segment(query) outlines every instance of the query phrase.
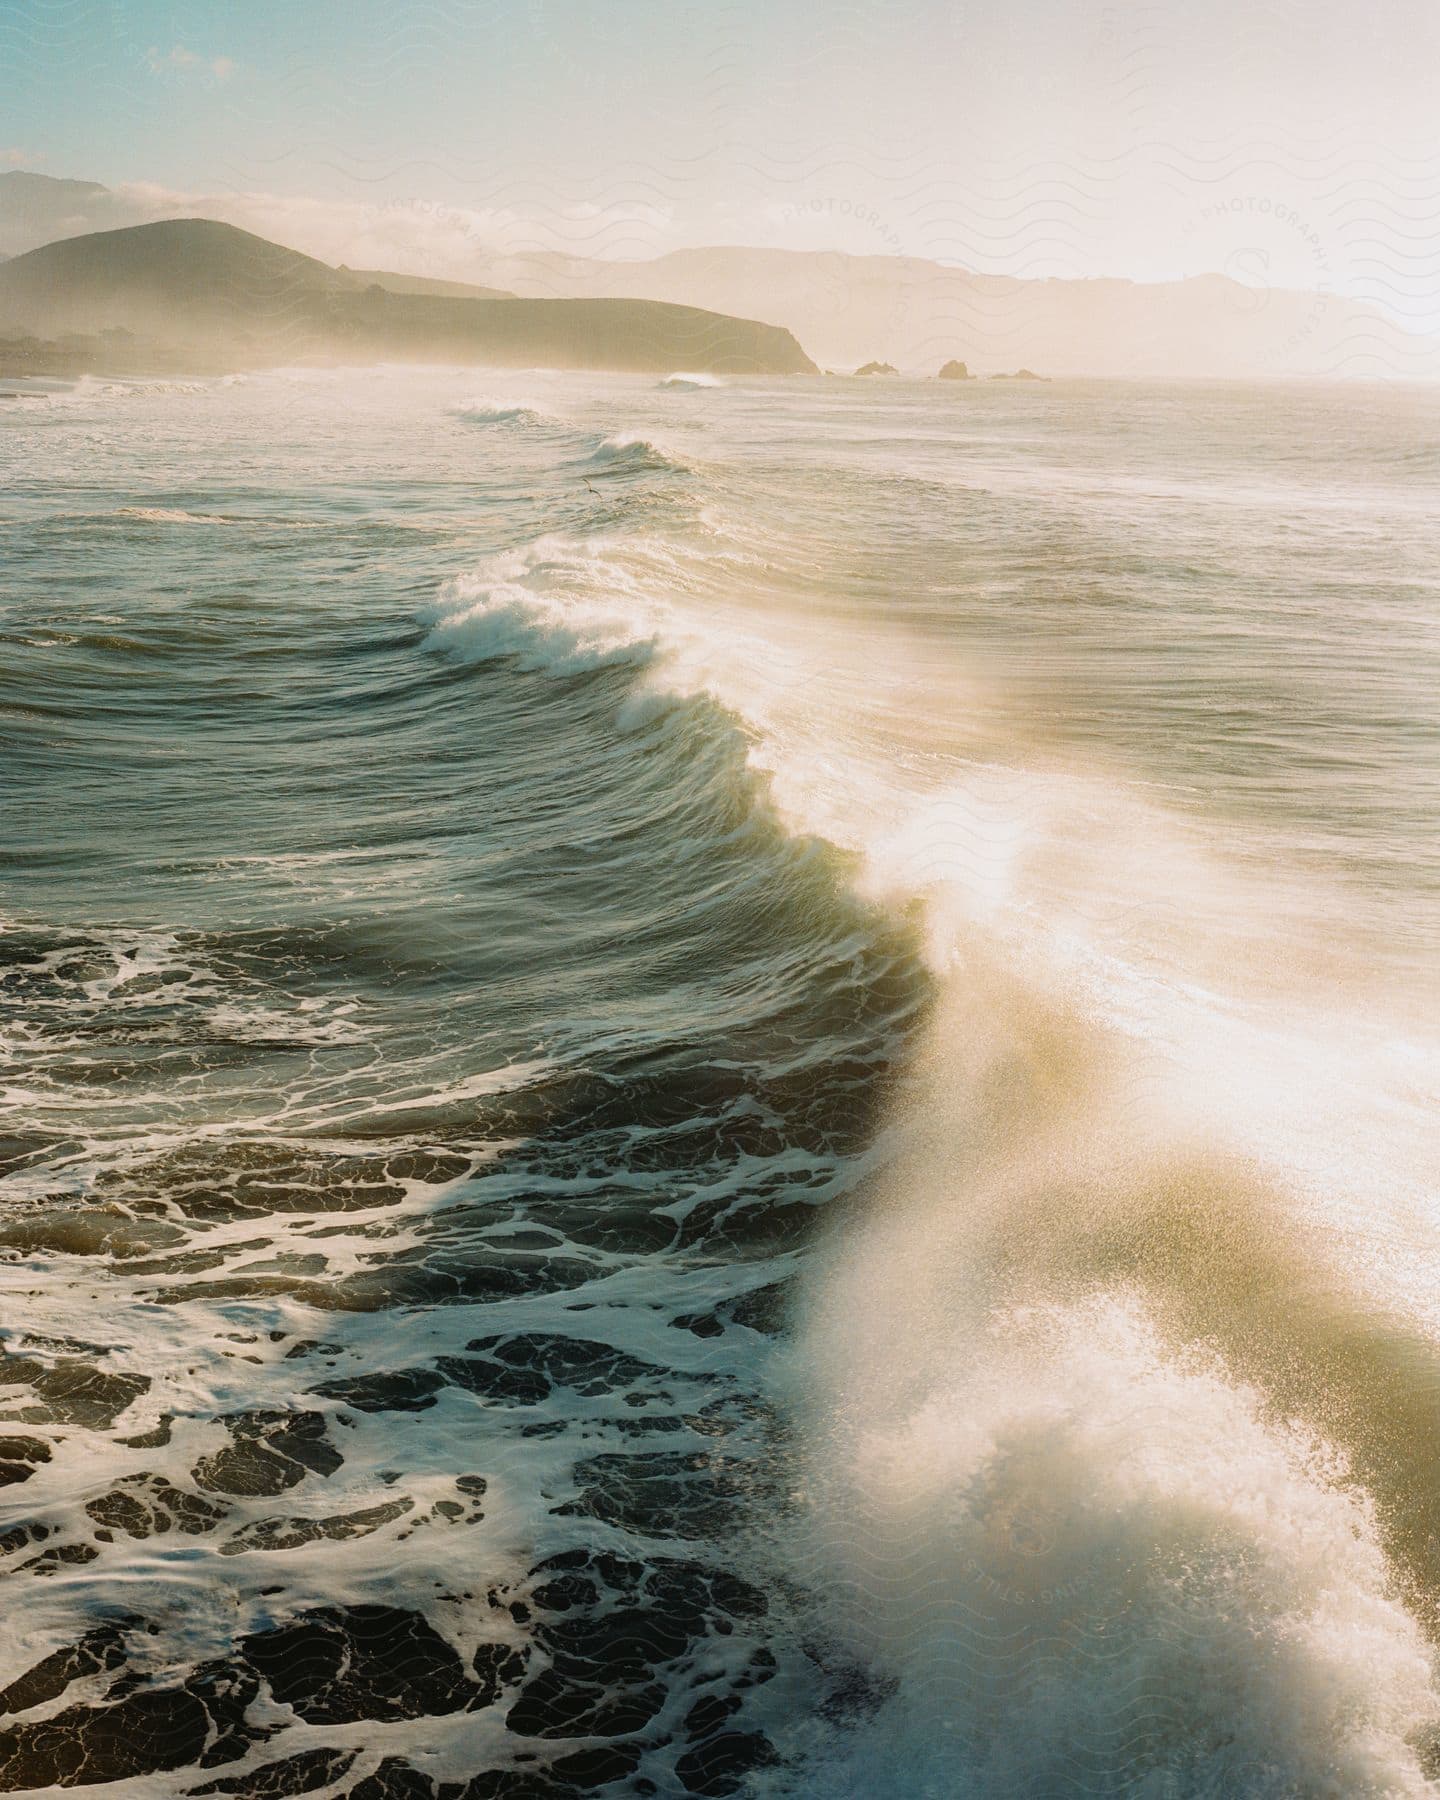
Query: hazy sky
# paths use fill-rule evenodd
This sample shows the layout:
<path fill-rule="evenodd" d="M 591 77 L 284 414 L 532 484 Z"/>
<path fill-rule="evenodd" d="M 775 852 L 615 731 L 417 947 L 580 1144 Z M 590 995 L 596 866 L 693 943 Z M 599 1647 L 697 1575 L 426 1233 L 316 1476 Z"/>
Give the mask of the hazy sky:
<path fill-rule="evenodd" d="M 302 247 L 360 265 L 392 245 L 435 273 L 467 274 L 485 248 L 543 245 L 621 257 L 713 241 L 915 254 L 1009 274 L 1162 277 L 1219 270 L 1256 284 L 1320 287 L 1376 299 L 1414 327 L 1440 327 L 1440 0 L 1123 5 L 1027 0 L 985 5 L 909 0 L 419 0 L 0 0 L 0 156 L 12 166 L 206 195 L 260 196 L 248 217 Z"/>

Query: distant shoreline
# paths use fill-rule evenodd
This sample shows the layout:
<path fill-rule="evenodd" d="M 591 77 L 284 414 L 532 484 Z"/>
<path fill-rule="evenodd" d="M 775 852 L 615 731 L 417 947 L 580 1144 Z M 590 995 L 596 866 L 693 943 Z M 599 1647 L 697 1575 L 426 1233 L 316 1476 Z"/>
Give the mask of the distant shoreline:
<path fill-rule="evenodd" d="M 330 356 L 207 358 L 170 351 L 161 346 L 139 346 L 121 351 L 102 345 L 70 346 L 43 339 L 0 340 L 0 384 L 30 380 L 77 381 L 87 376 L 102 379 L 215 379 L 291 367 L 365 370 L 412 364 L 416 369 L 456 367 L 515 374 L 523 365 L 405 358 L 393 355 L 361 359 Z M 1028 378 L 999 373 L 973 377 L 965 383 L 942 383 L 973 395 L 996 386 L 1031 391 L 1044 387 L 1099 386 L 1110 388 L 1199 387 L 1225 388 L 1319 386 L 1433 389 L 1435 381 L 1413 376 L 1341 375 L 1277 373 L 1266 375 L 1120 375 L 1068 373 Z M 860 377 L 844 371 L 822 370 L 809 375 L 768 373 L 754 378 L 853 383 L 859 378 L 878 385 L 935 386 L 942 382 L 935 374 L 900 371 L 888 378 Z M 608 370 L 562 365 L 530 364 L 556 374 L 653 373 L 645 370 Z"/>
<path fill-rule="evenodd" d="M 174 356 L 158 348 L 153 353 L 118 355 L 103 347 L 71 347 L 42 340 L 0 341 L 0 381 L 34 378 L 79 378 L 86 375 L 122 377 L 218 375 L 242 372 L 233 362 Z"/>

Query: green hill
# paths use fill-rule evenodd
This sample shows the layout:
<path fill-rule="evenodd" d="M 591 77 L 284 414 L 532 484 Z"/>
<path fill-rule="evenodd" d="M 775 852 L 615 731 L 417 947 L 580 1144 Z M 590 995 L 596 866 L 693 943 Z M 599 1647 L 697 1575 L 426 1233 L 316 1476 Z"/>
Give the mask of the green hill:
<path fill-rule="evenodd" d="M 440 294 L 421 278 L 367 276 L 331 266 L 218 221 L 189 218 L 71 237 L 28 252 L 0 265 L 0 338 L 126 332 L 162 356 L 168 366 L 258 365 L 286 361 L 413 360 L 664 372 L 676 368 L 738 374 L 809 373 L 814 367 L 788 330 L 679 304 L 623 298 L 558 300 Z"/>
<path fill-rule="evenodd" d="M 383 270 L 351 269 L 341 264 L 339 272 L 355 276 L 362 284 L 373 284 L 393 293 L 452 298 L 474 298 L 491 299 L 516 297 L 511 290 L 457 281 L 413 275 Z"/>

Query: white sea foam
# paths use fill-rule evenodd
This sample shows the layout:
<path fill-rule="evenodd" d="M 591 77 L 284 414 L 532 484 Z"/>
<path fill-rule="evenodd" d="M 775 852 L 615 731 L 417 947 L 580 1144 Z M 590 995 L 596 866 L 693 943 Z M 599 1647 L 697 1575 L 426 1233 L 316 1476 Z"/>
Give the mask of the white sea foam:
<path fill-rule="evenodd" d="M 1056 1793 L 1123 1773 L 1136 1792 L 1263 1796 L 1428 1794 L 1416 1745 L 1440 1723 L 1430 1646 L 1403 1602 L 1404 1580 L 1427 1581 L 1432 1549 L 1392 1524 L 1395 1505 L 1414 1505 L 1412 1419 L 1367 1401 L 1386 1372 L 1437 1364 L 1434 1293 L 1401 1247 L 1428 1234 L 1422 1113 L 1400 1100 L 1384 1033 L 1303 999 L 1310 947 L 1299 930 L 1283 973 L 1248 962 L 1264 890 L 1124 787 L 1007 769 L 894 803 L 891 828 L 852 823 L 872 892 L 923 897 L 944 996 L 893 1147 L 894 1173 L 811 1276 L 793 1405 L 809 1432 L 811 1521 L 787 1549 L 813 1591 L 841 1596 L 831 1624 L 850 1649 L 900 1682 L 895 1698 L 843 1748 L 820 1752 L 810 1793 Z"/>
<path fill-rule="evenodd" d="M 930 1036 L 879 1149 L 889 1171 L 844 1218 L 806 1286 L 796 1346 L 779 1387 L 805 1454 L 774 1555 L 819 1601 L 810 1644 L 847 1651 L 898 1684 L 868 1720 L 796 1734 L 810 1772 L 776 1771 L 777 1789 L 841 1796 L 1095 1792 L 1211 1796 L 1391 1796 L 1427 1792 L 1416 1754 L 1439 1711 L 1414 1594 L 1434 1590 L 1423 1506 L 1436 1322 L 1423 1135 L 1436 1084 L 1432 1048 L 1390 1027 L 1341 955 L 1346 904 L 1266 863 L 1262 833 L 1173 814 L 1096 758 L 1048 765 L 1019 733 L 935 731 L 934 687 L 967 726 L 988 722 L 986 688 L 958 651 L 928 686 L 926 661 L 866 625 L 911 578 L 908 540 L 873 535 L 870 515 L 826 562 L 823 517 L 804 543 L 806 617 L 769 579 L 786 531 L 743 560 L 718 537 L 552 538 L 491 559 L 442 590 L 428 617 L 431 650 L 538 672 L 620 671 L 624 723 L 677 696 L 709 695 L 731 711 L 784 819 L 852 850 L 866 896 L 923 918 L 939 992 Z M 337 1318 L 269 1293 L 157 1306 L 160 1280 L 117 1259 L 103 1290 L 66 1245 L 169 1226 L 90 1204 L 13 1285 L 14 1331 L 84 1336 L 102 1291 L 113 1365 L 155 1372 L 124 1433 L 175 1417 L 173 1448 L 94 1453 L 89 1433 L 70 1431 L 25 1494 L 78 1521 L 85 1498 L 134 1468 L 185 1473 L 220 1442 L 218 1412 L 311 1404 L 314 1377 L 270 1345 L 270 1330 L 342 1338 L 335 1367 L 349 1374 L 461 1352 L 475 1329 L 514 1325 L 513 1305 L 414 1308 L 397 1350 L 393 1313 Z M 118 939 L 75 977 L 82 1000 L 141 1034 L 158 1008 L 189 1006 L 197 1039 L 292 1039 L 305 1065 L 236 1124 L 228 1103 L 187 1126 L 170 1072 L 134 1076 L 132 1128 L 148 1154 L 180 1164 L 198 1143 L 364 1157 L 372 1112 L 396 1128 L 386 1146 L 426 1149 L 431 1115 L 546 1079 L 538 1060 L 475 1073 L 421 1057 L 348 1084 L 326 1066 L 337 1048 L 356 1069 L 372 1021 L 338 991 L 313 1012 L 215 971 L 183 941 L 161 933 Z M 224 1650 L 239 1621 L 266 1617 L 277 1559 L 307 1595 L 366 1599 L 449 1591 L 458 1563 L 509 1570 L 554 1522 L 538 1496 L 576 1453 L 565 1432 L 494 1455 L 495 1521 L 407 1538 L 413 1515 L 364 1540 L 229 1557 L 229 1586 L 179 1533 L 125 1555 L 57 1569 L 15 1610 L 13 1670 L 74 1639 L 75 1614 L 133 1596 L 174 1624 L 162 1654 Z M 196 1247 L 263 1283 L 280 1258 L 352 1272 L 411 1249 L 448 1206 L 506 1225 L 525 1197 L 579 1178 L 483 1168 L 468 1146 L 466 1176 L 340 1213 L 273 1213 L 204 1222 Z M 449 1393 L 429 1413 L 346 1423 L 346 1470 L 296 1493 L 296 1512 L 383 1500 L 402 1426 L 415 1453 L 403 1489 L 419 1517 L 440 1501 L 476 1415 Z M 595 1260 L 608 1305 L 580 1314 L 637 1354 L 707 1366 L 716 1342 L 669 1329 L 670 1281 L 696 1312 L 721 1300 L 730 1271 L 703 1257 L 678 1271 Z M 20 1214 L 92 1191 L 94 1166 L 117 1151 L 101 1137 L 15 1178 Z M 460 1776 L 468 1767 L 444 1720 L 375 1724 L 366 1741 L 421 1742 Z M 94 1116 L 97 1087 L 41 1071 L 48 1131 Z M 89 1017 L 27 1018 L 25 1031 L 108 1058 Z M 569 1298 L 536 1291 L 517 1301 L 527 1329 L 573 1330 Z M 824 586 L 849 557 L 868 585 L 827 624 Z M 328 850 L 267 859 L 309 883 Z M 611 440 L 619 474 L 645 453 L 640 436 Z M 327 902 L 374 893 L 362 862 Z M 739 1197 L 755 1191 L 757 1166 L 740 1158 L 728 1179 Z M 440 1599 L 436 1626 L 462 1640 L 466 1616 Z M 597 479 L 609 498 L 666 484 Z M 657 1191 L 671 1176 L 626 1169 L 622 1180 Z M 664 1196 L 679 1217 L 712 1192 Z"/>
<path fill-rule="evenodd" d="M 182 508 L 130 506 L 116 509 L 115 516 L 159 524 L 197 524 L 223 526 L 244 522 L 224 515 L 195 512 Z"/>
<path fill-rule="evenodd" d="M 660 616 L 640 595 L 618 591 L 618 581 L 604 591 L 605 559 L 560 539 L 549 539 L 523 550 L 499 555 L 477 570 L 448 582 L 430 613 L 429 647 L 473 662 L 513 657 L 521 668 L 569 675 L 613 663 L 645 664 L 655 652 Z"/>
<path fill-rule="evenodd" d="M 482 398 L 461 401 L 447 409 L 451 416 L 473 424 L 535 428 L 561 426 L 567 422 L 560 416 L 527 400 Z"/>
<path fill-rule="evenodd" d="M 830 665 L 776 621 L 741 643 L 683 548 L 550 539 L 452 595 L 431 640 L 564 673 L 609 662 L 636 666 L 637 692 L 708 693 L 739 715 L 785 817 L 857 851 L 866 892 L 926 909 L 932 960 L 947 992 L 910 1106 L 925 1125 L 894 1138 L 894 1176 L 814 1275 L 788 1399 L 809 1443 L 809 1521 L 779 1551 L 811 1591 L 838 1596 L 825 1626 L 900 1688 L 871 1724 L 842 1744 L 814 1745 L 814 1794 L 908 1795 L 926 1781 L 980 1793 L 1047 1792 L 1121 1765 L 1157 1793 L 1390 1795 L 1428 1792 L 1414 1745 L 1440 1718 L 1427 1644 L 1400 1596 L 1405 1555 L 1349 1466 L 1393 1460 L 1385 1419 L 1338 1427 L 1363 1372 L 1323 1366 L 1327 1307 L 1374 1306 L 1420 1325 L 1435 1311 L 1422 1283 L 1398 1283 L 1386 1245 L 1414 1235 L 1423 1205 L 1424 1138 L 1395 1105 L 1390 1034 L 1310 1005 L 1311 944 L 1298 926 L 1284 971 L 1249 947 L 1267 904 L 1263 875 L 1235 868 L 1219 843 L 1112 777 L 1027 768 L 1022 763 L 884 762 L 856 726 L 904 701 L 880 674 L 853 717 L 833 699 L 844 668 L 866 665 L 864 645 L 830 643 Z M 1287 1298 L 1317 1315 L 1305 1425 L 1280 1424 L 1274 1407 L 1294 1403 L 1284 1369 Z M 1195 1253 L 1197 1191 L 1214 1244 Z M 1273 1299 L 1243 1284 L 1281 1268 Z M 1225 1354 L 1192 1347 L 1196 1317 Z M 1118 1276 L 1097 1248 L 1128 1245 Z"/>
<path fill-rule="evenodd" d="M 704 617 L 680 601 L 704 565 L 703 552 L 658 539 L 554 536 L 491 558 L 475 570 L 447 583 L 424 615 L 430 624 L 428 647 L 474 662 L 512 656 L 523 669 L 567 675 L 616 663 L 647 672 L 621 722 L 642 718 L 649 704 L 709 695 L 749 721 L 762 718 L 763 698 L 799 675 L 783 647 L 736 628 L 732 618 Z"/>
<path fill-rule="evenodd" d="M 1103 1297 L 1075 1305 L 1004 1306 L 977 1318 L 963 1300 L 964 1274 L 941 1281 L 908 1228 L 897 1243 L 864 1231 L 865 1257 L 848 1256 L 807 1346 L 828 1402 L 808 1488 L 816 1511 L 801 1571 L 835 1602 L 852 1646 L 900 1686 L 874 1718 L 813 1764 L 804 1793 L 877 1797 L 930 1791 L 993 1794 L 1117 1791 L 1204 1796 L 1393 1796 L 1429 1793 L 1412 1738 L 1440 1715 L 1425 1639 L 1397 1599 L 1369 1507 L 1321 1445 L 1265 1420 L 1262 1400 L 1200 1357 L 1167 1353 L 1138 1303 Z"/>
<path fill-rule="evenodd" d="M 220 514 L 175 507 L 128 506 L 116 509 L 110 517 L 137 521 L 155 525 L 202 526 L 228 528 L 242 527 L 250 531 L 295 532 L 322 531 L 330 528 L 325 521 L 317 519 L 296 519 L 263 515 Z M 404 529 L 403 522 L 396 521 L 397 527 Z"/>
<path fill-rule="evenodd" d="M 609 471 L 634 470 L 667 471 L 677 473 L 692 472 L 693 466 L 683 454 L 673 448 L 661 445 L 651 438 L 637 433 L 622 432 L 606 437 L 596 448 L 589 459 L 591 464 Z"/>

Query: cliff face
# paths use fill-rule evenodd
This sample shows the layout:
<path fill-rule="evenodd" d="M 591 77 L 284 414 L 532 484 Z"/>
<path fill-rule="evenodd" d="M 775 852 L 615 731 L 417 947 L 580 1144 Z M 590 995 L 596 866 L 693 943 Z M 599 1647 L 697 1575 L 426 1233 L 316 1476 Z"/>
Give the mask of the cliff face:
<path fill-rule="evenodd" d="M 787 329 L 687 306 L 630 298 L 571 300 L 455 297 L 427 292 L 398 292 L 214 220 L 177 220 L 65 239 L 15 258 L 0 267 L 0 336 L 25 332 L 44 336 L 124 330 L 177 355 L 192 354 L 210 365 L 229 354 L 237 361 L 402 359 L 663 372 L 678 368 L 733 374 L 811 373 L 815 368 Z"/>

